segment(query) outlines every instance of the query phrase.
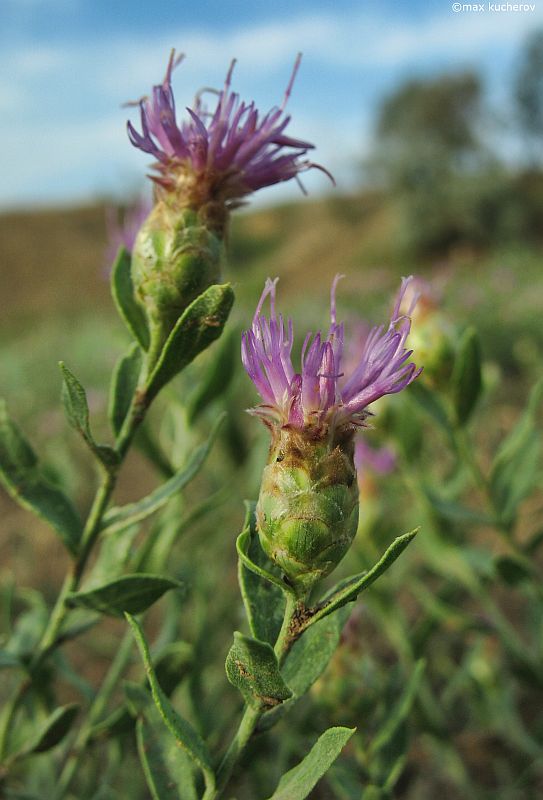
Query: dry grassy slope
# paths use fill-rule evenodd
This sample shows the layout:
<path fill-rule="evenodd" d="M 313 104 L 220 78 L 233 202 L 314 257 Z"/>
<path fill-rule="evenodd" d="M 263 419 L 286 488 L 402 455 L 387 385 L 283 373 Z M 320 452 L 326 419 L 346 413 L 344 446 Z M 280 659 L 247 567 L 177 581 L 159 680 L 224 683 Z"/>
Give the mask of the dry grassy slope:
<path fill-rule="evenodd" d="M 54 313 L 70 308 L 78 309 L 96 303 L 109 302 L 109 290 L 102 270 L 103 250 L 105 242 L 104 210 L 100 207 L 92 206 L 83 208 L 11 213 L 0 216 L 0 295 L 4 301 L 2 327 L 8 327 L 21 312 L 31 315 Z"/>
<path fill-rule="evenodd" d="M 357 198 L 333 198 L 316 201 L 311 200 L 267 210 L 238 213 L 233 219 L 231 268 L 237 281 L 250 284 L 253 297 L 253 281 L 259 283 L 264 274 L 280 274 L 288 287 L 295 290 L 307 286 L 307 278 L 327 283 L 337 271 L 352 273 L 364 265 L 390 262 L 389 242 L 394 238 L 392 217 L 375 196 L 369 195 Z M 111 305 L 103 261 L 106 238 L 104 206 L 95 205 L 86 207 L 6 213 L 0 216 L 0 296 L 5 300 L 0 330 L 7 331 L 16 322 L 33 318 L 97 307 L 106 314 Z"/>

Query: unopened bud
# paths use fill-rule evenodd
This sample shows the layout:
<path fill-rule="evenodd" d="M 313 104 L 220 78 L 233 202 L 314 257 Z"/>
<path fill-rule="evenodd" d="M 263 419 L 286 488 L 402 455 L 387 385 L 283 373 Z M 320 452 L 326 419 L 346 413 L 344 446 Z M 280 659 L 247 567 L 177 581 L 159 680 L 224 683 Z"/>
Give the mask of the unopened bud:
<path fill-rule="evenodd" d="M 358 487 L 353 459 L 354 453 L 353 430 L 339 429 L 332 441 L 323 438 L 311 428 L 301 430 L 285 427 L 274 431 L 268 464 L 264 470 L 257 510 L 257 523 L 262 547 L 275 564 L 281 568 L 288 582 L 300 595 L 305 594 L 316 582 L 330 573 L 345 555 L 357 531 L 358 519 Z"/>
<path fill-rule="evenodd" d="M 151 350 L 159 351 L 179 318 L 190 304 L 210 286 L 220 282 L 222 264 L 225 257 L 223 240 L 204 223 L 196 212 L 190 209 L 177 210 L 167 202 L 161 200 L 156 204 L 137 235 L 132 256 L 132 278 L 137 299 L 144 308 L 148 319 L 151 336 Z"/>
<path fill-rule="evenodd" d="M 436 310 L 429 313 L 420 319 L 414 319 L 409 339 L 409 344 L 417 353 L 424 365 L 424 381 L 436 388 L 442 388 L 447 385 L 452 373 L 455 356 L 455 345 L 456 339 L 454 327 L 444 314 Z"/>

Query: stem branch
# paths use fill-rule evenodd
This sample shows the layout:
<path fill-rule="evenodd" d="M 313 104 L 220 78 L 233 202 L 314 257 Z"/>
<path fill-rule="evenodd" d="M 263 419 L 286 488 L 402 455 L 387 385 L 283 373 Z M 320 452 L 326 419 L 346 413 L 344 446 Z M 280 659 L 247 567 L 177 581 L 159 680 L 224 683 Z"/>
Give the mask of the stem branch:
<path fill-rule="evenodd" d="M 222 793 L 227 786 L 236 765 L 243 754 L 265 709 L 252 707 L 247 704 L 235 735 L 218 769 L 216 786 L 208 788 L 204 794 L 202 800 L 215 800 L 220 797 Z M 292 643 L 292 624 L 299 607 L 304 601 L 297 599 L 295 595 L 288 593 L 286 597 L 286 603 L 283 621 L 274 649 L 279 665 L 282 665 Z"/>

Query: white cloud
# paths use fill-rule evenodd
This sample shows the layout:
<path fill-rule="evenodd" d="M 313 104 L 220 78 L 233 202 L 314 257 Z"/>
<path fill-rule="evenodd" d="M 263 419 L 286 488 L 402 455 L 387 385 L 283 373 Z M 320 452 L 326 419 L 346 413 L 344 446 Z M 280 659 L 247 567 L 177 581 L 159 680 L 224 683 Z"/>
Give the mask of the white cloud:
<path fill-rule="evenodd" d="M 467 59 L 473 64 L 485 54 L 514 49 L 530 29 L 543 22 L 543 8 L 533 13 L 454 14 L 448 5 L 441 13 L 425 19 L 405 21 L 363 12 L 342 16 L 320 13 L 253 25 L 229 33 L 184 28 L 154 35 L 151 31 L 139 37 L 117 36 L 107 39 L 57 45 L 14 42 L 12 46 L 5 45 L 0 53 L 0 109 L 4 115 L 0 152 L 6 156 L 0 198 L 1 204 L 31 194 L 33 186 L 20 180 L 21 169 L 45 190 L 57 174 L 65 175 L 65 193 L 98 187 L 106 170 L 110 174 L 145 164 L 142 154 L 135 154 L 127 146 L 119 104 L 125 99 L 136 99 L 162 76 L 169 47 L 176 45 L 187 53 L 186 61 L 175 77 L 181 107 L 201 84 L 220 85 L 233 54 L 239 61 L 234 83 L 244 95 L 264 100 L 268 107 L 279 100 L 296 53 L 302 49 L 306 63 L 301 75 L 318 76 L 305 98 L 296 93 L 291 106 L 296 121 L 292 131 L 319 144 L 317 159 L 335 171 L 339 180 L 350 171 L 346 164 L 362 151 L 364 127 L 362 113 L 348 107 L 366 72 L 378 70 L 384 74 L 430 61 L 447 65 Z M 334 95 L 324 98 L 319 78 L 332 84 L 340 69 L 343 80 Z M 73 7 L 77 0 L 53 0 Z M 57 101 L 57 111 L 51 111 L 51 98 Z M 19 182 L 12 166 L 16 162 Z M 77 164 L 84 164 L 78 177 Z M 39 0 L 24 0 L 29 5 Z"/>

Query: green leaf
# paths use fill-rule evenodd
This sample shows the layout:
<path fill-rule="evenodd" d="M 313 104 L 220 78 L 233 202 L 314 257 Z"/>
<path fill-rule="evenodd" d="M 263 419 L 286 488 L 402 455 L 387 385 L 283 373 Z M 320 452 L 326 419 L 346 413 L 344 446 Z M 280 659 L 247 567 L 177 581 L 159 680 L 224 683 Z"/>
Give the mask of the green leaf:
<path fill-rule="evenodd" d="M 302 634 L 296 641 L 289 652 L 282 670 L 282 674 L 287 684 L 293 693 L 293 700 L 304 695 L 321 675 L 338 647 L 342 630 L 349 616 L 350 610 L 344 607 L 318 621 Z"/>
<path fill-rule="evenodd" d="M 188 673 L 193 662 L 194 656 L 194 651 L 192 646 L 186 642 L 178 641 L 166 645 L 156 657 L 154 666 L 156 678 L 165 694 L 169 697 Z"/>
<path fill-rule="evenodd" d="M 148 709 L 149 704 L 153 705 L 152 697 L 147 685 L 143 686 L 130 681 L 123 681 L 123 687 L 127 703 L 118 707 L 105 718 L 91 728 L 91 739 L 114 738 L 131 730 L 134 725 L 133 717 Z M 166 646 L 154 660 L 155 676 L 164 693 L 169 697 L 184 678 L 189 670 L 193 659 L 193 649 L 187 642 L 173 642 Z"/>
<path fill-rule="evenodd" d="M 417 662 L 413 671 L 399 699 L 392 709 L 388 712 L 384 724 L 381 726 L 377 735 L 373 740 L 368 751 L 370 756 L 374 755 L 385 748 L 390 743 L 399 727 L 407 718 L 411 710 L 423 677 L 426 662 L 422 659 Z"/>
<path fill-rule="evenodd" d="M 392 565 L 418 533 L 419 528 L 396 538 L 378 562 L 368 571 L 341 582 L 341 588 L 333 590 L 317 608 L 315 612 L 307 621 L 303 627 L 306 628 L 340 608 L 346 604 L 355 600 L 361 592 L 365 590 Z"/>
<path fill-rule="evenodd" d="M 451 434 L 451 426 L 447 410 L 438 395 L 427 387 L 424 383 L 419 380 L 411 384 L 408 391 L 408 396 L 416 401 L 423 410 L 432 417 L 437 424 L 449 435 Z"/>
<path fill-rule="evenodd" d="M 89 734 L 89 742 L 92 742 L 109 738 L 114 739 L 131 731 L 134 726 L 134 720 L 132 716 L 125 705 L 121 705 L 99 722 L 91 727 Z"/>
<path fill-rule="evenodd" d="M 212 285 L 189 305 L 175 325 L 164 346 L 163 350 L 150 378 L 147 388 L 147 396 L 149 403 L 164 386 L 190 363 L 200 353 L 221 335 L 234 301 L 234 293 L 229 283 L 222 285 Z"/>
<path fill-rule="evenodd" d="M 72 426 L 81 436 L 91 451 L 100 462 L 108 468 L 115 467 L 119 460 L 116 451 L 111 447 L 97 444 L 91 432 L 89 411 L 85 389 L 61 360 L 59 364 L 63 378 L 62 397 L 68 420 Z"/>
<path fill-rule="evenodd" d="M 136 301 L 131 273 L 131 257 L 125 248 L 121 248 L 112 269 L 111 280 L 111 289 L 113 298 L 119 313 L 135 340 L 138 341 L 143 350 L 147 350 L 149 346 L 149 331 L 143 308 Z"/>
<path fill-rule="evenodd" d="M 162 690 L 156 678 L 152 663 L 148 646 L 142 630 L 136 619 L 129 614 L 125 615 L 131 626 L 143 659 L 150 684 L 154 702 L 165 724 L 180 745 L 200 768 L 204 775 L 206 787 L 211 788 L 215 787 L 215 777 L 209 752 L 204 741 L 190 723 L 180 716 Z"/>
<path fill-rule="evenodd" d="M 140 526 L 136 524 L 120 529 L 106 532 L 102 535 L 100 549 L 96 560 L 93 565 L 86 585 L 86 589 L 92 588 L 108 582 L 118 577 L 120 573 L 135 571 L 140 572 L 155 572 L 151 570 L 141 569 L 135 566 L 134 570 L 129 569 L 134 553 L 134 542 L 140 530 Z"/>
<path fill-rule="evenodd" d="M 238 563 L 238 578 L 241 592 L 251 632 L 256 639 L 273 644 L 276 640 L 281 627 L 285 602 L 282 588 L 248 567 L 241 556 Z M 255 503 L 246 502 L 246 519 L 244 525 L 244 531 L 239 540 L 239 546 L 243 551 L 244 556 L 254 567 L 264 570 L 268 575 L 273 567 L 260 545 L 256 531 Z"/>
<path fill-rule="evenodd" d="M 71 553 L 76 555 L 82 530 L 82 523 L 72 504 L 60 489 L 49 482 L 40 472 L 37 457 L 22 433 L 9 417 L 4 401 L 0 401 L 0 480 L 10 495 L 24 508 L 31 511 L 51 525 Z"/>
<path fill-rule="evenodd" d="M 61 742 L 69 731 L 79 711 L 79 705 L 73 703 L 68 705 L 57 708 L 44 722 L 39 725 L 37 730 L 31 741 L 24 746 L 24 749 L 15 754 L 14 758 L 20 758 L 35 753 L 45 752 L 51 749 Z"/>
<path fill-rule="evenodd" d="M 306 757 L 295 767 L 283 775 L 275 791 L 269 800 L 305 800 L 317 783 L 324 775 L 337 758 L 344 747 L 356 730 L 343 727 L 335 727 L 329 729 L 319 738 Z"/>
<path fill-rule="evenodd" d="M 140 373 L 142 360 L 142 351 L 138 344 L 133 344 L 129 352 L 120 358 L 112 375 L 108 407 L 108 414 L 114 434 L 118 435 L 129 411 L 134 394 L 136 390 Z"/>
<path fill-rule="evenodd" d="M 168 768 L 168 761 L 163 745 L 164 736 L 142 715 L 136 722 L 136 732 L 138 752 L 149 791 L 153 800 L 179 800 L 180 796 L 176 789 Z M 194 794 L 194 798 L 198 797 Z"/>
<path fill-rule="evenodd" d="M 138 747 L 138 751 L 148 786 L 153 800 L 199 800 L 195 784 L 195 774 L 192 762 L 186 753 L 179 748 L 175 740 L 164 727 L 156 709 L 147 707 L 139 716 L 136 726 L 136 732 Z"/>
<path fill-rule="evenodd" d="M 224 412 L 216 420 L 206 441 L 194 450 L 187 464 L 178 471 L 174 476 L 159 487 L 142 500 L 122 507 L 113 507 L 103 516 L 103 531 L 108 534 L 140 521 L 151 515 L 166 504 L 168 500 L 186 486 L 195 476 L 203 465 L 210 451 L 225 417 Z"/>
<path fill-rule="evenodd" d="M 265 713 L 258 724 L 258 731 L 263 732 L 273 727 L 290 708 L 294 704 L 308 691 L 318 678 L 322 675 L 339 644 L 342 629 L 349 616 L 350 610 L 344 607 L 318 621 L 307 629 L 295 642 L 289 651 L 281 671 L 283 677 L 293 694 L 289 700 Z"/>
<path fill-rule="evenodd" d="M 125 680 L 123 683 L 123 689 L 125 696 L 129 713 L 136 717 L 144 711 L 149 706 L 153 707 L 152 696 L 147 687 L 139 684 L 133 681 Z"/>
<path fill-rule="evenodd" d="M 443 498 L 429 488 L 425 488 L 424 491 L 427 498 L 434 509 L 440 516 L 451 521 L 461 523 L 486 525 L 490 525 L 494 522 L 489 515 L 481 511 L 468 508 L 454 501 Z"/>
<path fill-rule="evenodd" d="M 538 466 L 541 448 L 541 438 L 536 429 L 537 414 L 543 398 L 543 378 L 533 388 L 526 408 L 518 422 L 499 448 L 491 469 L 490 480 L 490 488 L 494 504 L 500 516 L 501 521 L 509 526 L 514 522 L 520 502 L 532 492 L 538 481 Z"/>
<path fill-rule="evenodd" d="M 232 329 L 226 334 L 222 338 L 217 349 L 200 379 L 197 388 L 191 395 L 187 404 L 187 418 L 189 423 L 193 424 L 203 411 L 209 405 L 218 397 L 223 395 L 230 383 L 238 362 L 239 354 L 239 330 Z"/>
<path fill-rule="evenodd" d="M 453 403 L 457 420 L 460 425 L 466 424 L 474 409 L 481 392 L 482 385 L 481 374 L 481 354 L 478 334 L 474 328 L 468 328 L 461 338 L 456 356 L 451 379 L 451 386 Z"/>
<path fill-rule="evenodd" d="M 6 650 L 25 662 L 29 660 L 33 655 L 42 637 L 49 618 L 49 612 L 46 606 L 38 605 L 20 614 L 17 618 L 11 635 L 6 645 Z"/>
<path fill-rule="evenodd" d="M 130 575 L 123 576 L 111 582 L 90 590 L 70 594 L 67 599 L 67 604 L 72 607 L 82 607 L 112 616 L 122 616 L 126 612 L 134 614 L 143 612 L 162 596 L 167 590 L 184 588 L 183 583 L 164 577 L 138 573 Z"/>
<path fill-rule="evenodd" d="M 282 678 L 274 651 L 269 643 L 256 640 L 245 636 L 238 632 L 234 632 L 234 642 L 227 656 L 226 663 L 226 672 L 229 682 L 239 689 L 248 704 L 254 708 L 260 709 L 273 708 L 292 696 L 292 693 Z"/>
<path fill-rule="evenodd" d="M 14 654 L 4 649 L 0 649 L 0 669 L 13 668 L 20 668 L 24 669 L 25 667 L 22 661 Z"/>
<path fill-rule="evenodd" d="M 246 528 L 238 537 L 236 543 L 237 552 L 240 559 L 245 567 L 256 575 L 280 588 L 284 592 L 290 591 L 287 585 L 277 576 L 255 562 L 249 557 L 248 552 L 252 542 L 252 536 L 250 528 Z"/>

